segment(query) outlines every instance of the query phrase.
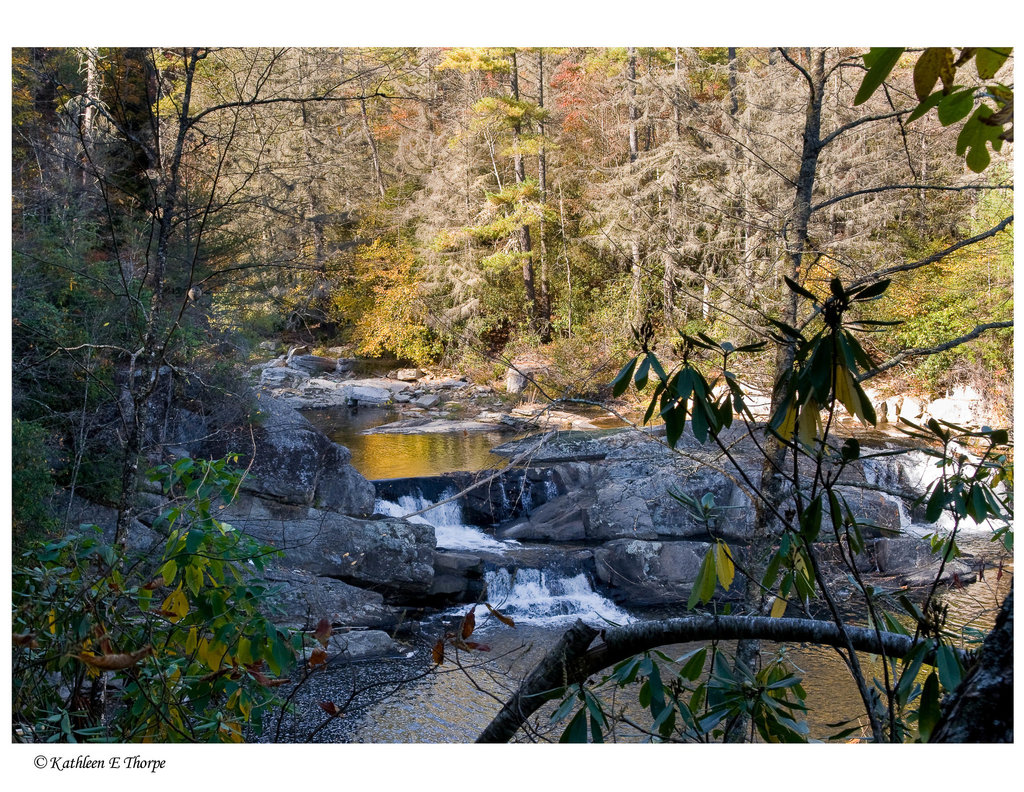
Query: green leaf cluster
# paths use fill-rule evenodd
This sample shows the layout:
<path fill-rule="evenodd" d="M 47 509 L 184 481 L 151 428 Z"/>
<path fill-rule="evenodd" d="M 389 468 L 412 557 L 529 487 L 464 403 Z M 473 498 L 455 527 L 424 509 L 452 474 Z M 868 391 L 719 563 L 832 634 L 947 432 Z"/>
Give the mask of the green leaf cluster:
<path fill-rule="evenodd" d="M 968 167 L 976 173 L 984 172 L 991 160 L 989 149 L 1000 151 L 1004 140 L 1012 140 L 1013 87 L 998 83 L 986 84 L 982 90 L 955 84 L 957 70 L 973 60 L 979 80 L 992 81 L 1013 52 L 1011 47 L 964 47 L 957 54 L 952 47 L 929 47 L 918 57 L 913 74 L 914 89 L 920 104 L 909 114 L 908 121 L 913 121 L 935 108 L 941 125 L 950 126 L 970 116 L 958 136 L 956 151 L 959 156 L 965 156 Z M 878 89 L 896 66 L 905 52 L 904 47 L 872 48 L 863 58 L 867 71 L 855 98 L 855 104 L 862 104 Z M 934 88 L 940 80 L 942 88 Z"/>
<path fill-rule="evenodd" d="M 165 546 L 154 556 L 136 558 L 121 548 L 104 543 L 98 527 L 85 528 L 80 534 L 36 545 L 16 560 L 13 572 L 13 625 L 16 637 L 13 659 L 13 706 L 16 741 L 80 741 L 239 742 L 262 729 L 265 716 L 281 704 L 275 691 L 294 662 L 299 640 L 276 626 L 266 615 L 271 592 L 257 577 L 275 551 L 239 534 L 214 516 L 218 502 L 231 501 L 240 480 L 229 459 L 206 462 L 184 458 L 149 473 L 177 503 L 163 514 L 156 527 L 166 532 Z M 117 700 L 89 707 L 102 674 L 112 675 Z"/>
<path fill-rule="evenodd" d="M 603 742 L 608 732 L 609 717 L 599 692 L 604 688 L 635 690 L 638 704 L 649 712 L 651 721 L 645 738 L 653 742 L 707 742 L 721 738 L 726 727 L 747 716 L 763 741 L 775 743 L 801 743 L 807 740 L 808 727 L 804 719 L 806 694 L 799 676 L 781 654 L 771 659 L 755 672 L 717 646 L 704 646 L 674 659 L 659 651 L 647 652 L 622 661 L 592 689 L 579 682 L 565 689 L 563 699 L 551 716 L 551 723 L 563 722 L 572 715 L 560 738 L 561 742 Z"/>

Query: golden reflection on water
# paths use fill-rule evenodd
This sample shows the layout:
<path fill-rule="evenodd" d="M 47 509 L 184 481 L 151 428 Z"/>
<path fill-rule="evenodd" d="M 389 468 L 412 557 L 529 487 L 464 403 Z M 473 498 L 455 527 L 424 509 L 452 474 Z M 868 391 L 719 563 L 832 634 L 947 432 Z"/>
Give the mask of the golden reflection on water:
<path fill-rule="evenodd" d="M 362 408 L 353 413 L 345 409 L 305 411 L 306 417 L 334 441 L 348 448 L 351 453 L 351 464 L 369 480 L 409 477 L 431 476 L 454 471 L 473 471 L 505 467 L 505 458 L 490 453 L 490 449 L 512 438 L 509 434 L 488 431 L 405 434 L 364 434 L 365 430 L 399 420 L 404 416 L 395 409 Z"/>
<path fill-rule="evenodd" d="M 378 434 L 364 435 L 360 443 L 351 447 L 353 466 L 369 480 L 392 478 L 430 476 L 457 470 L 470 471 L 502 467 L 506 464 L 503 458 L 490 453 L 490 449 L 502 443 L 504 439 L 500 433 L 484 432 L 448 433 L 402 435 L 398 434 Z"/>

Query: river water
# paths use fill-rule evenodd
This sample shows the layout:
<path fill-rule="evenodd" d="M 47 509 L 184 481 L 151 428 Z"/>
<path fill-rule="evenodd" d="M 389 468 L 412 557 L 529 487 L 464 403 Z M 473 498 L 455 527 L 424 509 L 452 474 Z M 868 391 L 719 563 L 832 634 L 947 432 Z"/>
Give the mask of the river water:
<path fill-rule="evenodd" d="M 461 470 L 471 471 L 502 467 L 505 461 L 489 451 L 509 439 L 508 435 L 498 431 L 407 434 L 363 434 L 366 430 L 399 420 L 404 416 L 396 410 L 380 408 L 361 408 L 355 412 L 342 409 L 304 411 L 304 415 L 333 441 L 350 449 L 353 466 L 368 479 L 419 477 Z"/>
<path fill-rule="evenodd" d="M 439 548 L 485 552 L 489 558 L 486 575 L 488 601 L 516 623 L 511 629 L 481 607 L 476 610 L 477 627 L 471 640 L 487 645 L 488 651 L 448 651 L 444 663 L 435 669 L 430 655 L 433 642 L 444 633 L 456 630 L 470 606 L 461 606 L 426 619 L 415 638 L 405 638 L 403 657 L 347 665 L 325 673 L 297 697 L 299 711 L 327 698 L 338 702 L 340 690 L 353 697 L 346 717 L 324 724 L 311 736 L 310 722 L 292 724 L 289 739 L 304 741 L 386 743 L 461 743 L 474 741 L 518 684 L 577 618 L 599 628 L 652 617 L 603 598 L 583 571 L 528 568 L 502 563 L 503 553 L 514 553 L 517 543 L 499 541 L 475 526 L 464 525 L 458 503 L 450 503 L 411 518 L 435 525 Z M 489 449 L 509 438 L 499 433 L 420 435 L 361 434 L 364 430 L 399 418 L 396 413 L 366 409 L 357 416 L 330 414 L 309 416 L 336 441 L 350 447 L 354 466 L 369 478 L 433 475 L 454 470 L 477 470 L 498 466 Z M 763 645 L 763 658 L 782 651 L 804 681 L 811 738 L 824 739 L 838 731 L 832 724 L 847 720 L 863 710 L 860 697 L 845 665 L 834 650 L 809 646 L 782 646 Z M 949 608 L 948 627 L 969 637 L 989 630 L 1012 581 L 1012 558 L 1000 573 L 992 569 L 980 580 L 942 595 Z M 644 715 L 636 702 L 636 692 L 601 688 L 606 703 L 643 723 Z M 406 495 L 396 501 L 378 501 L 376 511 L 402 517 L 430 505 L 421 498 Z M 560 731 L 547 723 L 550 705 L 534 718 L 533 740 L 556 740 Z M 882 676 L 882 666 L 876 657 L 861 657 L 867 679 Z M 624 725 L 609 738 L 632 743 L 647 738 Z M 682 657 L 699 645 L 661 647 L 670 658 Z M 978 531 L 969 541 L 984 544 L 984 536 Z"/>

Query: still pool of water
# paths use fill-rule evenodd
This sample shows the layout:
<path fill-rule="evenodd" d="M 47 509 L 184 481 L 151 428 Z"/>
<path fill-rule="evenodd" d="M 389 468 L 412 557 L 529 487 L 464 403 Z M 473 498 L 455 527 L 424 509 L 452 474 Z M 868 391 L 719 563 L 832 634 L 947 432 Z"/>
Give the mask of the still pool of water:
<path fill-rule="evenodd" d="M 369 480 L 393 478 L 431 476 L 454 471 L 473 471 L 505 467 L 506 460 L 490 453 L 491 449 L 510 439 L 509 435 L 499 432 L 456 432 L 412 434 L 362 434 L 365 430 L 403 419 L 402 413 L 391 409 L 361 408 L 353 413 L 346 409 L 316 410 L 304 411 L 304 415 L 333 441 L 348 448 L 352 456 L 352 465 Z"/>

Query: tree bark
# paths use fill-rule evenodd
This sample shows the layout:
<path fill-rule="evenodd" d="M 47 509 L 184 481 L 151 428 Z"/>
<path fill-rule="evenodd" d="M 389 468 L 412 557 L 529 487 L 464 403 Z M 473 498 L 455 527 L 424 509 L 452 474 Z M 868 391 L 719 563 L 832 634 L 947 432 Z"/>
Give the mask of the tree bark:
<path fill-rule="evenodd" d="M 639 220 L 637 208 L 639 185 L 636 185 L 630 204 L 630 220 L 632 228 L 632 236 L 630 242 L 631 275 L 630 312 L 630 319 L 634 327 L 638 327 L 644 322 L 646 315 L 642 291 L 642 259 L 640 233 L 637 227 Z M 640 115 L 636 99 L 636 47 L 628 47 L 627 52 L 627 67 L 626 71 L 628 106 L 628 135 L 629 161 L 633 172 L 639 156 L 639 134 L 638 123 Z"/>
<path fill-rule="evenodd" d="M 994 628 L 986 637 L 977 662 L 968 672 L 956 690 L 943 702 L 942 715 L 930 738 L 932 743 L 1013 743 L 1013 594 L 1012 589 L 1002 606 Z"/>
<path fill-rule="evenodd" d="M 670 326 L 674 323 L 675 313 L 675 259 L 679 236 L 677 228 L 680 191 L 680 183 L 677 164 L 673 164 L 669 193 L 668 228 L 665 250 L 663 254 L 663 273 L 662 286 L 663 314 L 666 325 Z M 682 137 L 682 95 L 680 87 L 680 57 L 679 48 L 675 47 L 674 52 L 673 116 L 676 143 L 678 145 Z"/>
<path fill-rule="evenodd" d="M 540 296 L 539 301 L 541 342 L 548 343 L 551 338 L 551 304 L 546 240 L 543 214 L 538 224 L 538 236 L 540 251 Z M 540 202 L 545 206 L 547 202 L 547 169 L 546 152 L 544 143 L 545 127 L 543 115 L 538 121 L 538 132 L 540 139 L 538 154 L 538 182 Z M 544 59 L 543 48 L 538 48 L 538 106 L 543 114 L 544 102 Z"/>
<path fill-rule="evenodd" d="M 368 115 L 365 98 L 361 96 L 360 100 L 361 116 L 363 131 L 371 151 L 371 156 L 375 179 L 379 194 L 382 200 L 385 196 L 385 185 L 377 146 L 370 127 L 368 119 Z"/>
<path fill-rule="evenodd" d="M 523 255 L 522 270 L 525 291 L 531 314 L 531 326 L 539 332 L 542 313 L 535 288 L 534 278 L 531 235 L 529 225 L 523 224 L 518 231 L 520 251 Z M 516 120 L 512 125 L 513 148 L 513 161 L 516 184 L 521 186 L 525 181 L 525 161 L 521 148 L 520 141 L 522 130 L 520 121 Z M 520 98 L 518 69 L 516 53 L 514 49 L 510 56 L 510 92 L 514 101 L 519 102 Z"/>
<path fill-rule="evenodd" d="M 131 364 L 127 386 L 132 401 L 127 431 L 114 543 L 123 547 L 126 543 L 138 488 L 138 470 L 151 410 L 151 397 L 157 385 L 159 370 L 165 350 L 158 340 L 163 310 L 167 265 L 171 237 L 179 207 L 178 192 L 181 186 L 179 176 L 186 137 L 190 127 L 189 112 L 193 80 L 198 62 L 207 56 L 204 50 L 193 49 L 183 52 L 184 70 L 184 83 L 175 141 L 169 163 L 159 162 L 163 190 L 155 211 L 157 238 L 156 253 L 151 271 L 152 293 L 143 344 Z M 157 140 L 156 151 L 164 149 Z"/>

